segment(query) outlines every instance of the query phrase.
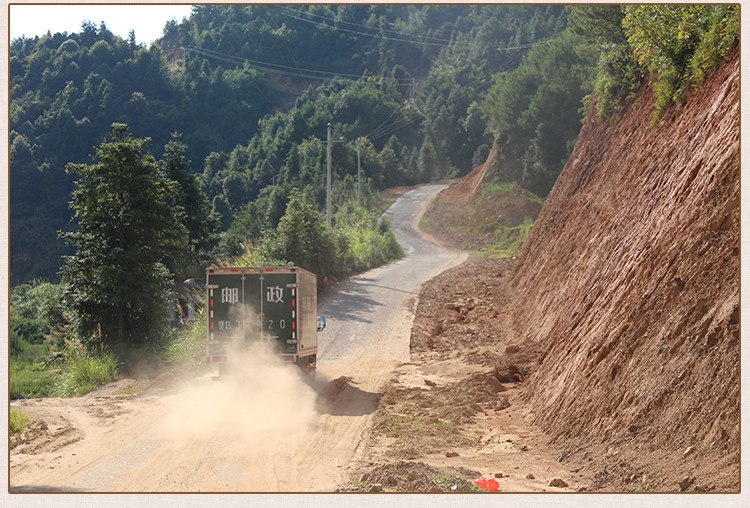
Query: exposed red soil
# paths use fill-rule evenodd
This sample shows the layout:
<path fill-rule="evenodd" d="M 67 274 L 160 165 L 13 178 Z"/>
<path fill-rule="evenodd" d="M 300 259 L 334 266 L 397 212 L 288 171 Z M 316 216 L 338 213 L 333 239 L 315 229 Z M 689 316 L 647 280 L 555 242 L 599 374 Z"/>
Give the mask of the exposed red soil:
<path fill-rule="evenodd" d="M 513 273 L 511 285 L 517 293 L 508 309 L 519 337 L 542 348 L 536 369 L 528 383 L 525 400 L 537 414 L 535 421 L 556 438 L 585 448 L 578 453 L 605 453 L 610 488 L 621 488 L 643 473 L 658 480 L 658 490 L 739 490 L 740 402 L 739 307 L 740 134 L 739 125 L 740 68 L 738 51 L 682 106 L 672 108 L 654 130 L 650 126 L 655 97 L 648 88 L 637 95 L 615 126 L 589 115 L 571 157 L 546 202 Z"/>
<path fill-rule="evenodd" d="M 510 416 L 545 450 L 528 463 L 526 454 L 482 456 L 483 439 L 470 445 L 457 440 L 464 466 L 486 474 L 493 464 L 516 464 L 515 468 L 555 468 L 571 489 L 619 492 L 737 492 L 740 487 L 739 222 L 740 216 L 739 55 L 737 50 L 686 104 L 671 108 L 656 128 L 651 127 L 654 98 L 647 86 L 631 102 L 615 126 L 589 112 L 574 151 L 545 204 L 517 263 L 477 258 L 436 277 L 422 288 L 412 334 L 412 372 L 385 391 L 377 422 L 413 416 L 408 401 L 441 421 L 451 421 L 464 435 L 471 430 L 488 436 L 502 424 L 493 414 Z M 474 203 L 487 173 L 482 166 L 436 200 L 436 207 L 445 202 Z M 432 466 L 439 465 L 430 441 L 413 439 L 410 459 L 428 458 Z M 502 490 L 534 490 L 532 483 L 514 483 L 507 489 Z"/>
<path fill-rule="evenodd" d="M 424 214 L 420 227 L 434 241 L 463 250 L 482 250 L 501 240 L 498 236 L 498 226 L 509 228 L 516 228 L 527 220 L 534 221 L 542 209 L 542 200 L 517 185 L 488 191 L 487 184 L 492 183 L 498 174 L 498 150 L 494 145 L 485 163 L 477 167 L 465 177 L 443 191 L 435 198 L 434 203 Z M 507 242 L 519 245 L 512 254 L 518 253 L 525 237 L 516 242 L 518 235 L 526 235 L 523 231 L 512 231 L 504 230 L 502 235 Z"/>

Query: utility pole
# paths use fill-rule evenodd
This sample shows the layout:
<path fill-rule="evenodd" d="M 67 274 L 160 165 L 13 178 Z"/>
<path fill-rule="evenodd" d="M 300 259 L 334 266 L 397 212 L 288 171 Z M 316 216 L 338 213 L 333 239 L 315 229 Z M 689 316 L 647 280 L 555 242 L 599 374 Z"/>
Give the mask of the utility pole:
<path fill-rule="evenodd" d="M 330 229 L 331 226 L 331 123 L 328 123 L 327 128 L 327 224 Z"/>
<path fill-rule="evenodd" d="M 357 196 L 358 200 L 358 208 L 362 207 L 361 206 L 361 169 L 360 156 L 361 136 L 357 140 L 357 188 L 358 192 Z"/>
<path fill-rule="evenodd" d="M 331 123 L 327 123 L 327 141 L 321 141 L 315 138 L 316 143 L 325 143 L 327 146 L 327 166 L 326 171 L 327 175 L 326 179 L 327 195 L 326 203 L 327 213 L 327 224 L 330 229 L 331 225 L 331 214 L 332 210 L 331 199 L 331 147 L 331 142 L 344 142 L 343 136 L 338 140 L 332 140 L 332 127 Z"/>

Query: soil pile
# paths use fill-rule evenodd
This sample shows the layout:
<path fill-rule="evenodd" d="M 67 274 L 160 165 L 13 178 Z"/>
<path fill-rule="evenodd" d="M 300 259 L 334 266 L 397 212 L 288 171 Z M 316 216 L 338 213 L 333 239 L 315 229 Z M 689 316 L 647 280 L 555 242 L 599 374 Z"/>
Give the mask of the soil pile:
<path fill-rule="evenodd" d="M 647 87 L 632 99 L 625 113 L 614 126 L 590 113 L 573 152 L 539 216 L 512 275 L 509 288 L 515 292 L 507 309 L 518 337 L 542 350 L 526 388 L 525 401 L 536 413 L 535 421 L 560 443 L 571 443 L 579 453 L 595 453 L 606 465 L 599 487 L 621 488 L 644 475 L 658 479 L 659 490 L 731 490 L 739 488 L 740 398 L 739 314 L 740 96 L 739 51 L 735 52 L 698 92 L 693 94 L 683 106 L 672 108 L 655 128 L 650 128 L 655 99 Z"/>

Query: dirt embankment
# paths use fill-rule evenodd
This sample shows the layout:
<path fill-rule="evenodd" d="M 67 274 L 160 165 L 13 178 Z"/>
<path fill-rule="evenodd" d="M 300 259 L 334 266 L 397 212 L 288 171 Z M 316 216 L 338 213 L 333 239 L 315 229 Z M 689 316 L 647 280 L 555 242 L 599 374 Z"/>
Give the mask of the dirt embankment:
<path fill-rule="evenodd" d="M 375 436 L 384 440 L 376 447 L 403 457 L 466 473 L 466 469 L 486 475 L 499 471 L 511 472 L 498 477 L 501 491 L 551 490 L 558 478 L 571 490 L 630 492 L 736 492 L 740 487 L 739 226 L 739 57 L 737 51 L 686 104 L 672 108 L 656 128 L 650 128 L 655 99 L 647 88 L 634 97 L 616 126 L 589 114 L 571 158 L 544 206 L 518 261 L 475 259 L 438 276 L 422 287 L 411 339 L 412 362 L 385 393 L 376 417 Z M 488 162 L 438 198 L 435 207 L 453 203 L 476 203 L 486 178 Z M 453 234 L 447 221 L 436 221 L 436 238 Z M 431 418 L 452 432 L 446 435 L 429 426 Z M 458 450 L 460 458 L 445 458 L 449 449 Z M 402 423 L 415 420 L 409 431 Z"/>
<path fill-rule="evenodd" d="M 739 489 L 740 433 L 739 279 L 740 161 L 739 113 L 740 71 L 738 50 L 685 105 L 672 108 L 655 129 L 650 127 L 654 98 L 649 89 L 637 94 L 615 126 L 589 115 L 568 163 L 547 200 L 515 269 L 510 286 L 516 291 L 509 308 L 515 334 L 542 350 L 524 398 L 537 415 L 535 421 L 557 439 L 579 448 L 578 454 L 597 453 L 607 467 L 606 483 L 618 489 L 644 474 L 656 480 L 653 486 L 664 490 Z"/>
<path fill-rule="evenodd" d="M 420 229 L 434 241 L 459 249 L 471 251 L 484 251 L 496 256 L 509 257 L 519 253 L 534 221 L 542 208 L 543 200 L 516 184 L 497 182 L 499 158 L 497 146 L 493 146 L 486 161 L 453 185 L 440 193 L 424 215 L 420 223 Z"/>

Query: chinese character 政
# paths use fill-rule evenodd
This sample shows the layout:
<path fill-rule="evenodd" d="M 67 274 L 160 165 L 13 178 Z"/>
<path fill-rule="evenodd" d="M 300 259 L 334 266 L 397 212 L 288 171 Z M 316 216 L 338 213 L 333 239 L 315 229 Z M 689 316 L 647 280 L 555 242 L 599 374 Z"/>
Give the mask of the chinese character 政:
<path fill-rule="evenodd" d="M 274 303 L 283 303 L 283 287 L 273 286 L 275 287 L 267 287 L 267 302 Z"/>
<path fill-rule="evenodd" d="M 238 288 L 222 288 L 221 293 L 221 303 L 225 303 L 234 304 L 238 303 Z"/>

